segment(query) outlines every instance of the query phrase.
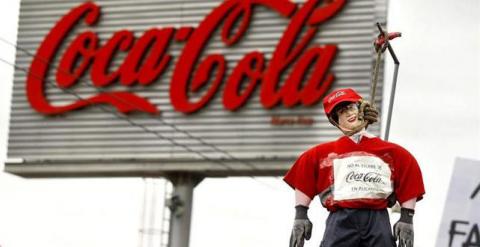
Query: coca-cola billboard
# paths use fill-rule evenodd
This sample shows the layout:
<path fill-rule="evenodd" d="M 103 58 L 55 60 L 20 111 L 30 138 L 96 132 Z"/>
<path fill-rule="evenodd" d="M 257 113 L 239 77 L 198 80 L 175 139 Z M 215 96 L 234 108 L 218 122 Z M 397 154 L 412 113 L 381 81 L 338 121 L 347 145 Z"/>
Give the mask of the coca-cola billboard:
<path fill-rule="evenodd" d="M 161 175 L 168 171 L 189 171 L 220 175 L 280 175 L 286 170 L 301 152 L 314 145 L 337 138 L 341 133 L 328 122 L 320 102 L 326 93 L 340 87 L 352 87 L 368 99 L 374 56 L 372 41 L 377 32 L 374 22 L 383 22 L 382 0 L 251 0 L 154 1 L 148 0 L 47 1 L 21 0 L 16 67 L 13 89 L 8 151 L 8 158 L 23 160 L 21 164 L 6 162 L 6 170 L 25 176 L 107 176 Z M 382 77 L 380 73 L 376 105 L 381 105 Z M 379 125 L 368 127 L 373 134 L 379 134 Z"/>

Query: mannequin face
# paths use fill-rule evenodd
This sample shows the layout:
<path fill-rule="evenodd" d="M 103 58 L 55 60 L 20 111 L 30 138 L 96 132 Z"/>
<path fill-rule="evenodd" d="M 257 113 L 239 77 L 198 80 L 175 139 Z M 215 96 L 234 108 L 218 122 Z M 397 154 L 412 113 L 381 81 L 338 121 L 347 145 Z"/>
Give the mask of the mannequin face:
<path fill-rule="evenodd" d="M 336 113 L 338 117 L 338 124 L 340 128 L 347 130 L 352 130 L 361 125 L 362 123 L 358 118 L 359 111 L 358 107 L 358 103 L 353 102 L 340 108 L 336 111 Z"/>

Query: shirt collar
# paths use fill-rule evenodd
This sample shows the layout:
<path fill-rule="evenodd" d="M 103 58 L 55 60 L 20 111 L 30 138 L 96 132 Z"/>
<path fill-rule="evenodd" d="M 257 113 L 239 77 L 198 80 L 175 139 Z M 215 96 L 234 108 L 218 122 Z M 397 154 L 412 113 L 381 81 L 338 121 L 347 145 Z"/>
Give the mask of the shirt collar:
<path fill-rule="evenodd" d="M 358 144 L 364 136 L 365 137 L 369 138 L 373 138 L 376 137 L 372 134 L 368 132 L 364 129 L 356 133 L 349 137 L 353 142 Z"/>

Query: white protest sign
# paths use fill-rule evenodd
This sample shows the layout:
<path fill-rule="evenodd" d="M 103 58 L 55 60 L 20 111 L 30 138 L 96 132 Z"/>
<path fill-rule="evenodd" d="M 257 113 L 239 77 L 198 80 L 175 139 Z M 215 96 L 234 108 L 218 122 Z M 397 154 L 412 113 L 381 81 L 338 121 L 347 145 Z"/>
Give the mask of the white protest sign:
<path fill-rule="evenodd" d="M 472 160 L 457 158 L 455 164 L 445 206 L 438 236 L 436 246 L 455 247 L 480 247 L 480 160 L 476 161 Z"/>

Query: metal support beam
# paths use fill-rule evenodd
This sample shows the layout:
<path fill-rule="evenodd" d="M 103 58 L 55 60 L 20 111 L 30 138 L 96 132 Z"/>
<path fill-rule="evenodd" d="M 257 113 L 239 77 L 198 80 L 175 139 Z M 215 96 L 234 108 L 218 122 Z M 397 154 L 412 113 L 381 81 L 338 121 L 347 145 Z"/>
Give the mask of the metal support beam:
<path fill-rule="evenodd" d="M 167 200 L 167 205 L 171 211 L 169 242 L 169 247 L 188 247 L 189 243 L 193 197 L 193 191 L 196 185 L 197 185 L 202 181 L 204 177 L 189 173 L 180 173 L 176 174 L 171 174 L 166 177 L 173 183 L 173 193 L 171 198 Z"/>

